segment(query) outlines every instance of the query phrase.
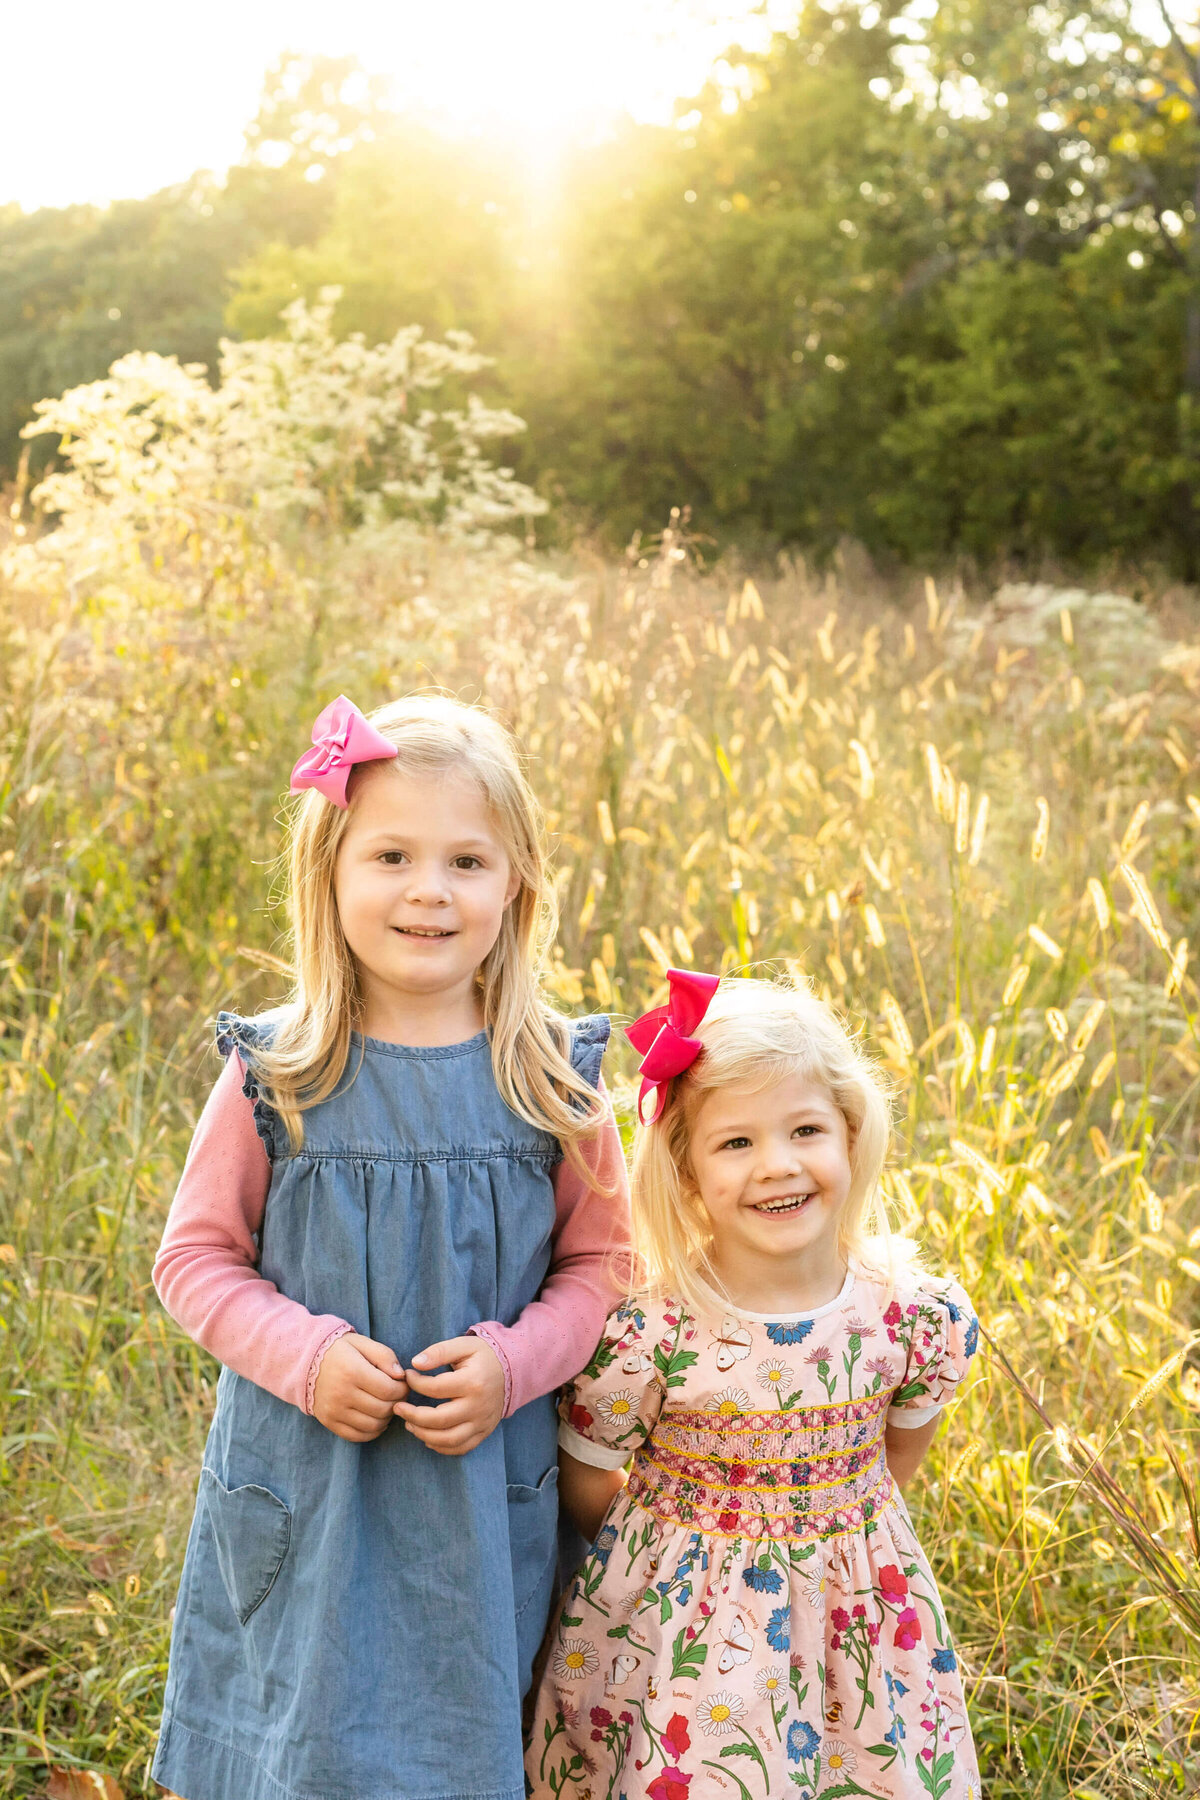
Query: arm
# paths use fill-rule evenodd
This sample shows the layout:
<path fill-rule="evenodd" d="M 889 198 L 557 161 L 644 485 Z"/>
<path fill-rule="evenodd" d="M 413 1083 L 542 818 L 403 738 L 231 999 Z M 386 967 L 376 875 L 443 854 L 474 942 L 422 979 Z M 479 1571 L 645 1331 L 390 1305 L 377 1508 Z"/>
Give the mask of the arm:
<path fill-rule="evenodd" d="M 628 1277 L 631 1241 L 627 1176 L 619 1133 L 610 1107 L 604 1124 L 581 1147 L 588 1174 L 585 1179 L 564 1160 L 556 1166 L 554 1179 L 556 1216 L 551 1266 L 540 1292 L 510 1327 L 491 1320 L 471 1328 L 493 1348 L 505 1373 L 504 1416 L 573 1378 L 585 1365 L 603 1331 L 606 1318 Z"/>
<path fill-rule="evenodd" d="M 624 1487 L 627 1477 L 626 1469 L 608 1469 L 584 1463 L 560 1447 L 559 1456 L 559 1491 L 560 1501 L 580 1531 L 590 1542 L 594 1541 L 611 1504 Z"/>
<path fill-rule="evenodd" d="M 154 1267 L 153 1280 L 164 1307 L 194 1340 L 234 1371 L 309 1414 L 323 1354 L 334 1340 L 354 1330 L 348 1322 L 330 1314 L 317 1316 L 284 1295 L 260 1274 L 254 1236 L 262 1224 L 272 1167 L 254 1126 L 251 1104 L 242 1093 L 243 1070 L 233 1054 L 213 1088 L 196 1130 Z"/>
<path fill-rule="evenodd" d="M 911 1481 L 937 1434 L 940 1418 L 935 1418 L 927 1423 L 909 1427 L 903 1427 L 894 1422 L 887 1423 L 885 1430 L 885 1451 L 888 1469 L 897 1485 L 902 1489 Z"/>

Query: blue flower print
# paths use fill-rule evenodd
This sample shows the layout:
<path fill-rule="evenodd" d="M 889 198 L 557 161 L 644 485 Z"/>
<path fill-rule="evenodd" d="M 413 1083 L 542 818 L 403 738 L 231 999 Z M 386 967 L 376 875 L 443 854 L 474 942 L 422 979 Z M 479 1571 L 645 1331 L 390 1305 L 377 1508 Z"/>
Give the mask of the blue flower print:
<path fill-rule="evenodd" d="M 789 1760 L 798 1763 L 805 1757 L 813 1756 L 819 1749 L 821 1740 L 817 1731 L 807 1721 L 795 1720 L 789 1728 L 787 1739 L 787 1753 Z"/>
<path fill-rule="evenodd" d="M 798 1322 L 766 1324 L 767 1335 L 771 1342 L 779 1346 L 799 1344 L 813 1331 L 813 1322 L 809 1320 L 802 1320 Z"/>
<path fill-rule="evenodd" d="M 900 1742 L 904 1739 L 906 1734 L 903 1719 L 899 1714 L 895 1714 L 890 1728 L 884 1735 L 884 1741 L 895 1748 L 899 1747 Z"/>
<path fill-rule="evenodd" d="M 743 1570 L 743 1579 L 753 1592 L 773 1594 L 779 1592 L 782 1586 L 782 1575 L 777 1569 L 764 1568 L 754 1564 Z"/>
<path fill-rule="evenodd" d="M 974 1355 L 978 1347 L 980 1329 L 978 1318 L 973 1315 L 966 1333 L 964 1344 L 964 1353 L 968 1358 Z"/>
<path fill-rule="evenodd" d="M 600 1564 L 606 1567 L 613 1548 L 617 1540 L 617 1532 L 614 1526 L 607 1524 L 601 1528 L 596 1538 L 593 1552 Z"/>
<path fill-rule="evenodd" d="M 932 1666 L 937 1672 L 944 1673 L 952 1672 L 958 1667 L 953 1647 L 947 1646 L 936 1650 L 932 1657 Z"/>
<path fill-rule="evenodd" d="M 898 1679 L 886 1668 L 884 1672 L 888 1692 L 889 1704 L 894 1712 L 895 1696 L 903 1697 L 909 1690 L 908 1685 Z"/>
<path fill-rule="evenodd" d="M 783 1652 L 790 1650 L 790 1607 L 786 1605 L 776 1609 L 771 1613 L 766 1630 L 769 1645 L 776 1651 Z"/>
<path fill-rule="evenodd" d="M 945 1303 L 949 1317 L 951 1322 L 957 1324 L 961 1316 L 961 1309 L 951 1300 L 947 1299 Z"/>

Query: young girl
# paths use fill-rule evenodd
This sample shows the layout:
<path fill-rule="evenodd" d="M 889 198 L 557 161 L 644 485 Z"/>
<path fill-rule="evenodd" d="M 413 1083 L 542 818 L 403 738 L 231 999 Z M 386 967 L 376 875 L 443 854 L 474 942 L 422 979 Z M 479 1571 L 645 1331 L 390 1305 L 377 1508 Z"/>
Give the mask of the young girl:
<path fill-rule="evenodd" d="M 563 1020 L 543 1003 L 537 981 L 550 912 L 534 804 L 507 735 L 483 713 L 445 700 L 407 699 L 365 717 L 342 697 L 323 712 L 296 770 L 289 870 L 296 989 L 288 1006 L 253 1019 L 221 1014 L 218 1043 L 228 1061 L 201 1118 L 154 1273 L 167 1310 L 224 1363 L 179 1593 L 155 1778 L 188 1800 L 522 1800 L 520 1705 L 550 1603 L 556 1560 L 555 1388 L 581 1368 L 615 1296 L 611 1258 L 627 1240 L 620 1145 L 599 1078 L 608 1019 Z"/>
<path fill-rule="evenodd" d="M 977 1346 L 978 1324 L 958 1284 L 922 1275 L 902 1244 L 888 1241 L 877 1189 L 890 1134 L 889 1106 L 876 1073 L 827 1008 L 809 993 L 756 980 L 728 981 L 671 971 L 671 1002 L 630 1029 L 656 1115 L 640 1132 L 634 1169 L 634 1215 L 652 1282 L 648 1295 L 619 1305 L 589 1367 L 562 1399 L 560 1435 L 563 1500 L 596 1540 L 561 1608 L 525 1760 L 531 1793 L 541 1800 L 694 1800 L 869 1795 L 895 1800 L 979 1800 L 978 1771 L 942 1604 L 898 1489 L 916 1470 Z"/>

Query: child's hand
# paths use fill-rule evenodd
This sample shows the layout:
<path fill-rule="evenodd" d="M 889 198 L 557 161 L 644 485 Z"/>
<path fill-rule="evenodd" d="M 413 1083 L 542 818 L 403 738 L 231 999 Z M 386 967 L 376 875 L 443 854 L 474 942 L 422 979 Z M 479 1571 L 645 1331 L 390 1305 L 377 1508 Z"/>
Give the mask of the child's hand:
<path fill-rule="evenodd" d="M 323 1426 L 349 1442 L 362 1443 L 375 1439 L 387 1428 L 397 1401 L 403 1399 L 408 1390 L 402 1369 L 392 1349 L 355 1332 L 336 1339 L 322 1357 L 314 1391 L 313 1414 Z"/>
<path fill-rule="evenodd" d="M 395 1404 L 394 1411 L 421 1442 L 443 1455 L 464 1455 L 489 1435 L 503 1416 L 505 1373 L 493 1348 L 479 1336 L 464 1336 L 432 1345 L 414 1358 L 414 1367 L 407 1372 L 408 1387 L 441 1403 L 433 1408 L 406 1403 Z M 452 1373 L 440 1375 L 424 1375 L 422 1368 L 433 1368 L 449 1363 Z"/>

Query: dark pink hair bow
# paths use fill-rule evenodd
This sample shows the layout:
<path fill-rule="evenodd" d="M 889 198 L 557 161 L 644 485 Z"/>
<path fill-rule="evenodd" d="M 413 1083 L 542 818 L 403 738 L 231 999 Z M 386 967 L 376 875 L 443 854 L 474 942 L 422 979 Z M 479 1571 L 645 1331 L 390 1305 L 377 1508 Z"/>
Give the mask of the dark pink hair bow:
<path fill-rule="evenodd" d="M 640 1070 L 642 1081 L 638 1099 L 638 1119 L 644 1124 L 653 1124 L 659 1117 L 666 1099 L 666 1084 L 691 1066 L 704 1046 L 693 1034 L 703 1020 L 720 981 L 718 976 L 671 968 L 667 973 L 670 995 L 667 1005 L 650 1010 L 626 1029 L 626 1036 L 642 1056 Z M 643 1103 L 650 1092 L 655 1094 L 654 1110 L 649 1119 L 644 1118 Z"/>
<path fill-rule="evenodd" d="M 290 785 L 292 793 L 314 787 L 341 810 L 347 808 L 347 784 L 351 770 L 358 763 L 397 757 L 397 747 L 372 726 L 356 705 L 344 696 L 340 696 L 322 710 L 312 728 L 313 748 L 302 755 L 293 766 Z"/>

